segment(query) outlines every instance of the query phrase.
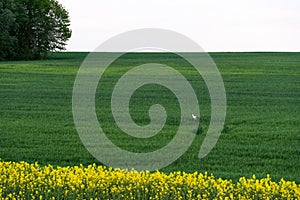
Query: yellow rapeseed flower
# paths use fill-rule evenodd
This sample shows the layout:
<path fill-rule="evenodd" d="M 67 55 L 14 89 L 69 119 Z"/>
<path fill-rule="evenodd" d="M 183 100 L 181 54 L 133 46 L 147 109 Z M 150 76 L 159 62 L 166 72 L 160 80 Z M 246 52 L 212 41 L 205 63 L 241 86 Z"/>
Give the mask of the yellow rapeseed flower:
<path fill-rule="evenodd" d="M 108 168 L 94 164 L 84 167 L 83 165 L 71 167 L 54 167 L 50 165 L 45 166 L 41 166 L 37 163 L 31 164 L 24 162 L 6 162 L 0 161 L 0 199 L 105 199 L 225 199 L 300 199 L 300 185 L 290 181 L 281 180 L 278 182 L 273 182 L 268 174 L 266 178 L 258 179 L 254 175 L 250 178 L 241 177 L 237 183 L 233 183 L 232 180 L 226 180 L 209 175 L 196 172 L 191 174 L 183 172 L 173 172 L 168 174 L 157 171 L 152 173 L 148 171 L 138 172 L 134 170 L 125 170 Z"/>

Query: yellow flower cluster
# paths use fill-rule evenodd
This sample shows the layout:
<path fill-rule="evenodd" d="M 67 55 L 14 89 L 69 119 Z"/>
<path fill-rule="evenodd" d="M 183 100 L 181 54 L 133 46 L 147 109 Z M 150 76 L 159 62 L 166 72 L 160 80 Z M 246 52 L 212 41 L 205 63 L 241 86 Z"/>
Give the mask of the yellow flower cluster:
<path fill-rule="evenodd" d="M 148 172 L 127 171 L 116 169 L 107 168 L 102 166 L 90 165 L 87 167 L 82 166 L 66 167 L 41 166 L 37 163 L 31 164 L 24 162 L 0 162 L 0 199 L 225 199 L 300 199 L 300 186 L 293 182 L 282 180 L 278 182 L 273 182 L 269 176 L 262 179 L 258 179 L 254 176 L 249 179 L 242 177 L 236 184 L 229 180 L 225 180 L 206 174 L 196 173 L 175 172 L 167 174 L 157 171 L 152 173 Z"/>

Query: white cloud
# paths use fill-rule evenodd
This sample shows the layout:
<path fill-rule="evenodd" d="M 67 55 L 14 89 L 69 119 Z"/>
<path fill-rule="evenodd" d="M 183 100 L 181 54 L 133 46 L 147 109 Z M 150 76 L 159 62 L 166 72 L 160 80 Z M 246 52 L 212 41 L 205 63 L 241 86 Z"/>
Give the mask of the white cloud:
<path fill-rule="evenodd" d="M 300 1 L 296 0 L 228 0 L 224 1 L 210 0 L 150 0 L 109 0 L 58 0 L 70 12 L 73 35 L 67 47 L 68 51 L 91 51 L 107 39 L 117 34 L 130 30 L 140 28 L 161 28 L 168 29 L 182 33 L 194 40 L 207 51 L 300 51 L 300 39 L 299 35 L 300 31 Z"/>

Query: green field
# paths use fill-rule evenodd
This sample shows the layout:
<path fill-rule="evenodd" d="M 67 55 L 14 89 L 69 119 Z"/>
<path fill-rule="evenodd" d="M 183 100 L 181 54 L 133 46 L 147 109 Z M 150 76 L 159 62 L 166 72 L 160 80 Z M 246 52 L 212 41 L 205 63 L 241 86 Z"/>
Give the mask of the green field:
<path fill-rule="evenodd" d="M 217 144 L 206 158 L 199 160 L 197 156 L 208 126 L 210 117 L 210 98 L 206 87 L 202 79 L 191 66 L 174 54 L 158 53 L 133 53 L 125 55 L 112 64 L 105 74 L 102 84 L 98 85 L 96 100 L 97 117 L 103 119 L 101 123 L 109 138 L 116 144 L 125 149 L 137 152 L 149 152 L 166 145 L 176 132 L 179 119 L 179 112 L 178 103 L 169 91 L 156 85 L 149 85 L 140 89 L 133 95 L 130 110 L 133 118 L 137 124 L 144 125 L 149 122 L 148 111 L 149 107 L 155 103 L 165 104 L 168 115 L 166 127 L 162 132 L 152 138 L 142 140 L 130 137 L 119 130 L 114 123 L 109 107 L 111 90 L 114 84 L 122 74 L 134 66 L 151 62 L 164 63 L 175 68 L 185 75 L 195 90 L 200 103 L 201 117 L 201 126 L 193 144 L 186 153 L 175 162 L 161 171 L 167 172 L 179 170 L 189 172 L 197 171 L 213 173 L 216 177 L 229 178 L 236 180 L 242 176 L 250 177 L 253 173 L 260 177 L 264 177 L 269 173 L 274 180 L 284 179 L 300 182 L 300 53 L 214 53 L 210 54 L 221 72 L 226 90 L 227 100 L 227 113 L 225 127 Z M 23 161 L 33 162 L 37 161 L 43 165 L 51 164 L 60 166 L 96 163 L 101 164 L 90 155 L 81 142 L 75 128 L 72 113 L 72 92 L 76 74 L 87 53 L 54 53 L 49 59 L 40 61 L 28 61 L 0 62 L 0 158 L 6 161 Z M 105 99 L 103 104 L 97 103 L 97 98 Z"/>

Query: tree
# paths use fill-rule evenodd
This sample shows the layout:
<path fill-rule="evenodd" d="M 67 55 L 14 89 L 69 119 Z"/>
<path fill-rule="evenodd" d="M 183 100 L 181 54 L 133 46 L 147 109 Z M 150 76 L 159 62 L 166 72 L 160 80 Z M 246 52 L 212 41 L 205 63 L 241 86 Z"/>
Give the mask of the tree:
<path fill-rule="evenodd" d="M 16 25 L 16 34 L 9 34 L 9 36 L 16 37 L 16 44 L 13 53 L 13 59 L 40 59 L 46 57 L 49 52 L 63 50 L 66 43 L 71 36 L 70 23 L 68 12 L 64 9 L 62 5 L 57 2 L 57 0 L 6 0 L 14 3 L 14 9 L 11 9 L 15 17 L 14 21 Z M 3 59 L 10 59 L 12 58 L 7 56 Z M 9 28 L 5 26 L 6 30 Z"/>
<path fill-rule="evenodd" d="M 13 58 L 15 53 L 15 48 L 17 44 L 17 27 L 15 9 L 16 9 L 15 4 L 13 0 L 2 0 L 0 3 L 0 55 L 0 60 Z"/>

